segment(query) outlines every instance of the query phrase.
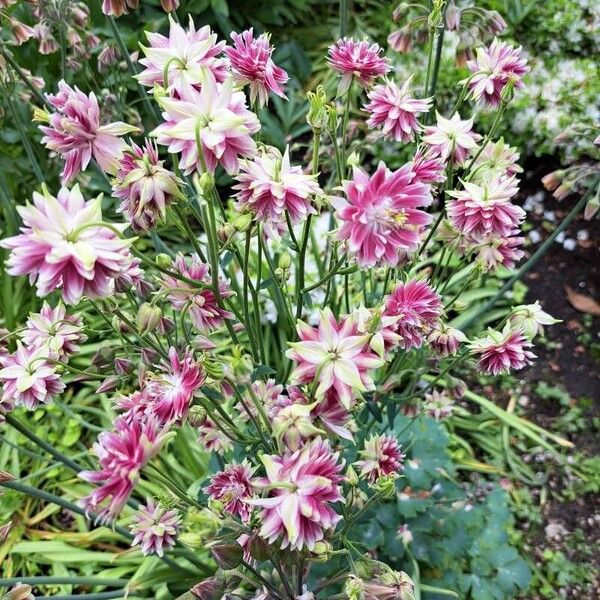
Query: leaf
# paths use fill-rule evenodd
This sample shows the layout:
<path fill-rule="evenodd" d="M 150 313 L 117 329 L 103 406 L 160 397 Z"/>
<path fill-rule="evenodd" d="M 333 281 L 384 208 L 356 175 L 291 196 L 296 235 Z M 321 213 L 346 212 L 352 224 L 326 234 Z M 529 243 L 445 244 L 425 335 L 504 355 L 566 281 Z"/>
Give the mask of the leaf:
<path fill-rule="evenodd" d="M 271 375 L 277 372 L 267 365 L 261 364 L 254 370 L 251 376 L 251 381 L 254 382 L 259 379 L 267 378 L 270 374 Z"/>
<path fill-rule="evenodd" d="M 595 316 L 600 316 L 600 304 L 592 298 L 574 291 L 570 286 L 565 286 L 568 301 L 578 311 Z"/>

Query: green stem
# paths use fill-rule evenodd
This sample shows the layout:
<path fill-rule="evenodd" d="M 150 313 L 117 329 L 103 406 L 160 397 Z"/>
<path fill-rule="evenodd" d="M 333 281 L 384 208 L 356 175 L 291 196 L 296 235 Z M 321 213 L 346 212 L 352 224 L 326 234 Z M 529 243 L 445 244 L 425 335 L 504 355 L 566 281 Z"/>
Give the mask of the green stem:
<path fill-rule="evenodd" d="M 347 34 L 349 13 L 348 8 L 348 0 L 340 0 L 339 6 L 340 18 L 340 38 L 344 38 Z"/>
<path fill-rule="evenodd" d="M 253 330 L 253 324 L 250 319 L 248 291 L 249 287 L 249 263 L 252 229 L 249 228 L 246 233 L 243 268 L 243 284 L 242 305 L 244 316 L 244 322 L 250 343 L 252 355 L 257 362 L 258 360 L 258 351 Z"/>
<path fill-rule="evenodd" d="M 198 255 L 201 260 L 206 263 L 206 258 L 197 237 L 191 228 L 185 215 L 178 204 L 173 204 L 173 209 L 177 216 L 182 226 L 186 233 L 188 238 L 192 245 L 195 251 Z"/>
<path fill-rule="evenodd" d="M 12 577 L 0 579 L 0 587 L 6 587 L 15 585 L 18 583 L 35 586 L 42 585 L 53 585 L 66 584 L 84 586 L 93 586 L 124 587 L 128 585 L 129 580 L 125 579 L 114 579 L 98 577 L 72 576 L 35 576 L 31 577 Z"/>

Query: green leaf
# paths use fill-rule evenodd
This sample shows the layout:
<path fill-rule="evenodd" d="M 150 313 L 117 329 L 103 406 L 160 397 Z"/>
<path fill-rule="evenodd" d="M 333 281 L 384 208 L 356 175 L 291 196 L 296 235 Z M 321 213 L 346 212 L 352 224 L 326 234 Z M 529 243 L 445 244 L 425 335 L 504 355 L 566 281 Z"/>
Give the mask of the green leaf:
<path fill-rule="evenodd" d="M 255 368 L 251 375 L 251 381 L 254 382 L 260 379 L 266 379 L 271 375 L 277 372 L 272 368 L 267 365 L 262 364 Z"/>

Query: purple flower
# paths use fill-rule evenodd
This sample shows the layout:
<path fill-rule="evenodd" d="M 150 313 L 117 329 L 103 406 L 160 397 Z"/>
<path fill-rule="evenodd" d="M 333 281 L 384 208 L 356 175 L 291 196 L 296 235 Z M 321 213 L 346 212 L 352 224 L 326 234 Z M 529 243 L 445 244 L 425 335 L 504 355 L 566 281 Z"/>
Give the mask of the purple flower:
<path fill-rule="evenodd" d="M 222 503 L 225 511 L 232 515 L 239 517 L 244 523 L 248 523 L 250 519 L 251 506 L 246 502 L 253 496 L 251 480 L 254 470 L 245 459 L 241 464 L 232 463 L 228 465 L 221 471 L 217 473 L 212 477 L 209 485 L 204 488 L 204 492 L 208 494 L 211 500 L 216 500 Z"/>

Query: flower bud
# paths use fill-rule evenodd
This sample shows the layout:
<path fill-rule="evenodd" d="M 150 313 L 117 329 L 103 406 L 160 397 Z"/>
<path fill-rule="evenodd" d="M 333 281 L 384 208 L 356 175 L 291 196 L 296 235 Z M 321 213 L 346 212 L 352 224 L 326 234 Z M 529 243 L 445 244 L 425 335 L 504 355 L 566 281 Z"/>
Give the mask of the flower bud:
<path fill-rule="evenodd" d="M 461 17 L 461 12 L 453 1 L 450 1 L 447 6 L 446 11 L 446 26 L 449 31 L 456 31 L 459 29 Z"/>
<path fill-rule="evenodd" d="M 157 327 L 157 331 L 162 335 L 173 332 L 175 329 L 175 324 L 174 320 L 168 317 L 163 316 L 160 321 Z"/>
<path fill-rule="evenodd" d="M 326 109 L 327 101 L 327 96 L 324 90 L 323 86 L 319 85 L 314 92 L 308 92 L 307 97 L 309 105 L 309 109 L 306 118 L 308 123 L 314 130 L 319 131 L 325 128 L 327 123 L 327 113 Z"/>
<path fill-rule="evenodd" d="M 9 473 L 4 471 L 0 471 L 0 483 L 4 483 L 7 482 L 12 481 L 16 478 L 11 474 Z"/>
<path fill-rule="evenodd" d="M 121 357 L 117 357 L 114 361 L 114 366 L 115 372 L 119 375 L 125 375 L 129 373 L 133 370 L 134 365 L 132 361 L 126 358 Z"/>
<path fill-rule="evenodd" d="M 159 267 L 166 268 L 170 268 L 172 265 L 172 260 L 170 256 L 164 253 L 158 253 L 155 258 L 155 262 Z"/>
<path fill-rule="evenodd" d="M 9 521 L 0 527 L 0 544 L 2 544 L 7 538 L 9 533 L 12 526 L 12 521 Z"/>
<path fill-rule="evenodd" d="M 198 184 L 199 188 L 204 196 L 208 194 L 215 186 L 215 182 L 214 177 L 210 172 L 205 172 L 198 178 Z"/>
<path fill-rule="evenodd" d="M 364 592 L 364 581 L 355 575 L 352 574 L 348 576 L 345 582 L 344 588 L 344 592 L 348 600 L 364 600 L 365 597 Z"/>
<path fill-rule="evenodd" d="M 35 107 L 33 113 L 32 121 L 42 123 L 49 123 L 50 114 L 49 112 L 39 107 Z"/>
<path fill-rule="evenodd" d="M 322 540 L 315 543 L 314 547 L 311 554 L 311 559 L 317 562 L 326 562 L 331 558 L 333 549 L 331 544 L 324 540 Z"/>
<path fill-rule="evenodd" d="M 411 45 L 411 38 L 409 26 L 405 26 L 400 29 L 390 33 L 387 40 L 390 47 L 395 51 L 399 53 L 406 53 L 410 51 Z"/>
<path fill-rule="evenodd" d="M 35 598 L 31 591 L 32 590 L 31 586 L 22 583 L 18 583 L 4 595 L 2 596 L 1 600 L 35 600 Z"/>
<path fill-rule="evenodd" d="M 95 391 L 96 394 L 104 393 L 109 392 L 116 390 L 119 386 L 120 382 L 120 378 L 116 376 L 110 376 L 104 380 L 104 381 Z"/>
<path fill-rule="evenodd" d="M 346 473 L 346 480 L 349 485 L 354 487 L 358 485 L 359 483 L 359 479 L 357 474 L 354 468 L 350 465 L 347 470 Z"/>
<path fill-rule="evenodd" d="M 290 268 L 292 260 L 291 257 L 289 253 L 285 252 L 279 258 L 278 263 L 278 267 L 283 270 L 286 270 Z"/>
<path fill-rule="evenodd" d="M 227 243 L 235 233 L 235 227 L 230 223 L 225 223 L 217 229 L 217 236 L 219 240 L 223 243 Z"/>
<path fill-rule="evenodd" d="M 235 568 L 241 564 L 243 559 L 243 552 L 242 547 L 238 544 L 221 544 L 211 548 L 210 551 L 218 566 L 224 570 L 230 570 Z"/>
<path fill-rule="evenodd" d="M 251 557 L 258 562 L 262 562 L 268 560 L 272 554 L 271 549 L 265 540 L 257 532 L 253 532 L 248 543 L 248 551 Z"/>
<path fill-rule="evenodd" d="M 202 406 L 198 405 L 194 405 L 190 407 L 188 414 L 188 420 L 189 424 L 193 427 L 197 427 L 205 421 L 207 415 L 206 411 Z"/>
<path fill-rule="evenodd" d="M 202 581 L 189 590 L 193 597 L 203 600 L 221 600 L 226 588 L 225 582 L 221 579 L 216 576 L 209 578 Z"/>
<path fill-rule="evenodd" d="M 171 12 L 177 10 L 178 6 L 180 5 L 179 0 L 161 0 L 161 5 L 164 11 L 167 12 Z"/>
<path fill-rule="evenodd" d="M 233 222 L 233 226 L 237 231 L 244 232 L 248 230 L 252 226 L 253 215 L 250 213 L 241 213 Z"/>
<path fill-rule="evenodd" d="M 591 220 L 594 216 L 600 209 L 600 195 L 597 194 L 587 202 L 584 211 L 584 218 L 587 220 Z"/>
<path fill-rule="evenodd" d="M 359 166 L 360 164 L 360 156 L 358 152 L 354 151 L 347 157 L 346 163 L 348 167 L 352 167 Z"/>
<path fill-rule="evenodd" d="M 221 380 L 224 376 L 224 367 L 222 363 L 215 361 L 206 359 L 203 364 L 207 374 L 212 378 L 216 380 Z"/>
<path fill-rule="evenodd" d="M 403 17 L 407 15 L 410 9 L 410 5 L 406 2 L 402 2 L 395 8 L 392 14 L 392 19 L 396 22 L 400 21 Z"/>
<path fill-rule="evenodd" d="M 336 107 L 333 105 L 327 105 L 326 107 L 327 123 L 326 127 L 330 132 L 334 132 L 337 130 L 338 116 Z"/>
<path fill-rule="evenodd" d="M 136 326 L 139 334 L 145 334 L 149 333 L 155 330 L 161 321 L 162 315 L 162 311 L 160 307 L 146 302 L 140 305 L 136 318 Z"/>
<path fill-rule="evenodd" d="M 154 350 L 146 347 L 141 349 L 141 358 L 143 362 L 147 365 L 154 365 L 158 357 L 158 353 Z"/>
<path fill-rule="evenodd" d="M 397 478 L 397 473 L 391 474 L 379 477 L 372 487 L 385 499 L 390 499 L 394 497 L 395 493 L 395 482 Z"/>

